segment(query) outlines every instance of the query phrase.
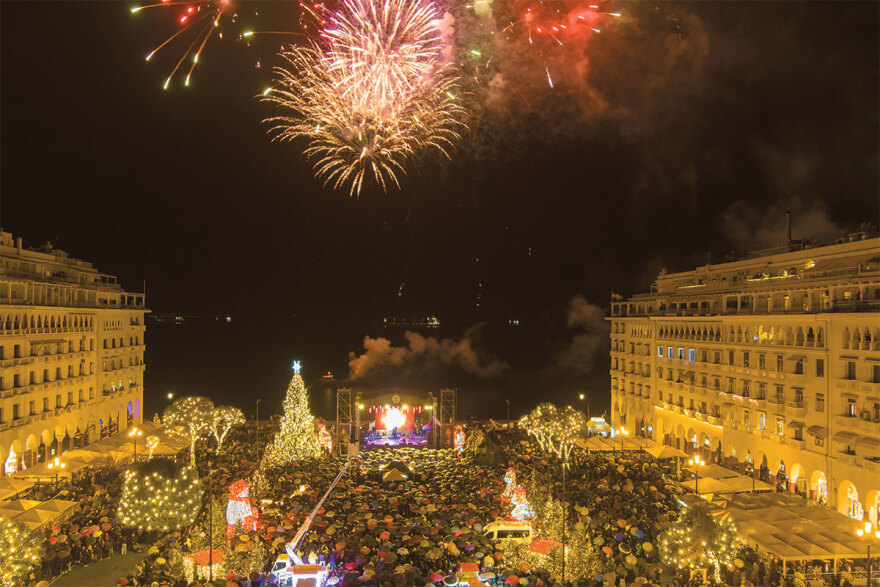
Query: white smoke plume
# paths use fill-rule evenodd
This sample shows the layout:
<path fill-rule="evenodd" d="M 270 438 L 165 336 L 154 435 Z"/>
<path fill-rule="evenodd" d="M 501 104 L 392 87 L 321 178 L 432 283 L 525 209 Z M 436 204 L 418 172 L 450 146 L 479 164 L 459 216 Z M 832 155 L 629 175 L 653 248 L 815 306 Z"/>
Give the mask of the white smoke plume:
<path fill-rule="evenodd" d="M 723 234 L 741 253 L 785 245 L 787 240 L 785 213 L 791 211 L 792 239 L 797 240 L 810 239 L 818 243 L 829 242 L 839 237 L 846 232 L 845 228 L 838 225 L 831 220 L 822 202 L 803 203 L 799 198 L 786 198 L 767 206 L 757 206 L 740 201 L 728 207 L 723 216 Z"/>
<path fill-rule="evenodd" d="M 574 374 L 586 374 L 592 371 L 597 359 L 606 355 L 609 343 L 609 326 L 604 319 L 604 311 L 600 306 L 590 303 L 582 295 L 576 295 L 570 300 L 567 312 L 567 328 L 575 331 L 570 346 L 556 355 L 555 366 L 558 370 Z"/>
<path fill-rule="evenodd" d="M 454 368 L 458 368 L 481 379 L 491 379 L 499 377 L 509 366 L 506 362 L 487 356 L 476 348 L 474 340 L 478 326 L 467 331 L 461 340 L 439 339 L 408 331 L 404 333 L 405 343 L 401 346 L 393 346 L 389 340 L 383 337 L 373 338 L 367 335 L 364 339 L 364 352 L 357 356 L 353 351 L 349 355 L 349 373 L 352 380 L 360 379 L 389 370 L 400 370 L 405 375 L 420 371 L 433 371 Z"/>

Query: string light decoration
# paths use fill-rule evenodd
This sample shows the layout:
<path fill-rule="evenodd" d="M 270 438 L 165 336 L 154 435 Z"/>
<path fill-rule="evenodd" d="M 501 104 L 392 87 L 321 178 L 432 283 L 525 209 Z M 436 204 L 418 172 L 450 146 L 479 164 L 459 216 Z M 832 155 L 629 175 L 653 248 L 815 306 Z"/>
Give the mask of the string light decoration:
<path fill-rule="evenodd" d="M 18 585 L 27 583 L 26 579 L 31 569 L 39 563 L 43 555 L 43 539 L 23 525 L 15 521 L 0 517 L 0 585 Z"/>
<path fill-rule="evenodd" d="M 485 435 L 483 431 L 478 428 L 476 428 L 469 430 L 466 436 L 463 450 L 471 454 L 475 454 L 477 450 L 485 441 Z"/>
<path fill-rule="evenodd" d="M 710 514 L 704 506 L 695 506 L 684 511 L 680 517 L 659 536 L 658 552 L 665 564 L 680 569 L 700 569 L 714 566 L 716 579 L 720 582 L 720 569 L 731 565 L 740 549 L 742 542 L 738 528 L 731 516 L 719 521 Z"/>
<path fill-rule="evenodd" d="M 190 458 L 192 467 L 196 466 L 195 449 L 196 442 L 210 431 L 213 420 L 214 405 L 209 398 L 198 396 L 191 396 L 177 399 L 165 409 L 163 419 L 166 427 L 170 433 L 188 439 L 190 443 Z"/>
<path fill-rule="evenodd" d="M 510 516 L 515 520 L 520 521 L 525 521 L 533 519 L 535 516 L 535 512 L 527 498 L 525 490 L 522 486 L 517 486 L 512 497 L 511 502 L 514 506 Z"/>
<path fill-rule="evenodd" d="M 505 488 L 502 494 L 503 500 L 510 501 L 512 498 L 517 485 L 517 477 L 515 469 L 509 466 L 504 475 Z"/>
<path fill-rule="evenodd" d="M 225 569 L 225 554 L 223 550 L 213 549 L 213 551 L 205 550 L 186 555 L 184 567 L 188 585 L 197 581 L 206 580 L 211 576 L 215 577 L 222 577 Z"/>
<path fill-rule="evenodd" d="M 259 512 L 251 505 L 249 492 L 250 490 L 249 486 L 245 480 L 239 480 L 228 487 L 229 499 L 226 509 L 226 518 L 227 524 L 226 533 L 227 547 L 230 543 L 238 527 L 241 527 L 243 531 L 250 532 L 256 531 L 259 518 Z"/>
<path fill-rule="evenodd" d="M 322 449 L 328 454 L 332 454 L 333 444 L 332 436 L 327 429 L 325 423 L 319 423 L 317 427 L 318 427 L 318 437 L 319 443 Z"/>
<path fill-rule="evenodd" d="M 297 360 L 294 364 L 294 373 L 289 385 L 283 405 L 283 413 L 279 430 L 267 451 L 262 466 L 279 466 L 298 459 L 321 456 L 322 451 L 314 423 L 314 418 L 310 412 L 308 390 L 300 373 L 300 364 Z"/>
<path fill-rule="evenodd" d="M 518 426 L 536 439 L 541 449 L 554 454 L 560 458 L 566 460 L 574 447 L 576 440 L 584 436 L 588 426 L 588 422 L 584 413 L 567 405 L 563 410 L 559 410 L 554 404 L 544 403 L 539 405 L 518 421 Z"/>
<path fill-rule="evenodd" d="M 246 422 L 243 412 L 238 408 L 232 406 L 224 405 L 215 407 L 212 412 L 211 425 L 211 432 L 217 442 L 217 449 L 221 450 L 224 439 L 227 434 L 233 427 L 242 425 Z"/>
<path fill-rule="evenodd" d="M 171 459 L 157 458 L 130 467 L 126 470 L 117 515 L 122 525 L 148 531 L 173 531 L 189 525 L 193 522 L 199 509 L 201 501 L 202 486 L 194 467 L 183 467 Z"/>
<path fill-rule="evenodd" d="M 535 525 L 536 529 L 536 539 L 529 546 L 521 548 L 517 554 L 519 560 L 523 560 L 534 567 L 546 568 L 550 573 L 553 584 L 580 584 L 581 579 L 589 579 L 601 570 L 598 556 L 592 544 L 589 532 L 582 523 L 567 523 L 565 535 L 565 575 L 563 581 L 562 570 L 562 559 L 563 537 L 562 528 L 563 510 L 561 501 L 548 497 L 538 509 Z"/>
<path fill-rule="evenodd" d="M 464 448 L 465 439 L 465 435 L 462 426 L 458 425 L 454 427 L 454 447 L 457 452 L 461 454 Z"/>
<path fill-rule="evenodd" d="M 148 453 L 149 458 L 152 458 L 155 450 L 159 445 L 160 441 L 159 436 L 151 435 L 146 437 L 145 443 Z"/>

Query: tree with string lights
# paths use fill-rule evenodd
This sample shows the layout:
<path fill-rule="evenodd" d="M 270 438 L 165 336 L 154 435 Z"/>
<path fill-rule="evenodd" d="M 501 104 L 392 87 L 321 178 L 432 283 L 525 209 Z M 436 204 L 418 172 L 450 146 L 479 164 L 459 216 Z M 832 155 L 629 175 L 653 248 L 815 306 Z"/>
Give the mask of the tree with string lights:
<path fill-rule="evenodd" d="M 201 506 L 202 486 L 194 467 L 181 465 L 169 458 L 155 458 L 148 461 L 134 464 L 126 470 L 117 515 L 122 525 L 149 532 L 178 530 L 192 523 Z"/>
<path fill-rule="evenodd" d="M 238 408 L 232 406 L 224 405 L 215 407 L 212 412 L 211 427 L 211 432 L 217 442 L 217 449 L 222 451 L 222 445 L 226 435 L 233 427 L 245 424 L 245 418 L 243 412 Z"/>
<path fill-rule="evenodd" d="M 531 412 L 520 419 L 518 424 L 520 428 L 536 439 L 541 449 L 554 454 L 564 460 L 568 457 L 578 438 L 584 437 L 587 429 L 587 418 L 582 412 L 568 405 L 561 410 L 551 403 L 542 403 L 535 407 Z"/>
<path fill-rule="evenodd" d="M 687 508 L 658 538 L 658 552 L 664 563 L 674 568 L 695 570 L 713 567 L 716 579 L 720 581 L 720 569 L 732 564 L 742 545 L 740 534 L 737 525 L 729 515 L 723 519 L 714 518 L 703 505 Z"/>
<path fill-rule="evenodd" d="M 43 554 L 43 539 L 23 525 L 15 521 L 0 517 L 0 585 L 17 585 L 26 584 L 28 573 L 41 561 Z"/>
<path fill-rule="evenodd" d="M 283 405 L 283 413 L 279 430 L 267 451 L 263 461 L 263 466 L 279 466 L 298 459 L 321 456 L 322 450 L 315 427 L 314 418 L 309 409 L 309 397 L 308 390 L 300 373 L 301 365 L 299 361 L 294 361 L 293 366 L 293 373 Z"/>
<path fill-rule="evenodd" d="M 177 399 L 165 409 L 163 419 L 165 426 L 171 434 L 183 437 L 190 441 L 190 456 L 191 464 L 194 468 L 196 464 L 196 456 L 195 445 L 199 439 L 209 433 L 213 422 L 214 404 L 210 399 L 200 396 L 191 396 Z"/>

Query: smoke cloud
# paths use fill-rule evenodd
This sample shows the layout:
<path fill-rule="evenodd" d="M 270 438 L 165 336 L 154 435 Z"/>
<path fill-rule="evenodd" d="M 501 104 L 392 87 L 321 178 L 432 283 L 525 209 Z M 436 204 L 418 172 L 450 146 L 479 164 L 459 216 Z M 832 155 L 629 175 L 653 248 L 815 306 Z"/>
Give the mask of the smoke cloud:
<path fill-rule="evenodd" d="M 785 212 L 790 211 L 792 215 L 792 238 L 796 240 L 809 239 L 817 243 L 824 243 L 832 241 L 846 232 L 845 228 L 834 223 L 829 216 L 824 205 L 818 201 L 803 203 L 800 198 L 786 198 L 766 206 L 753 205 L 742 201 L 736 202 L 726 209 L 723 216 L 723 233 L 728 240 L 742 252 L 746 252 L 784 245 L 787 241 L 785 218 Z"/>
<path fill-rule="evenodd" d="M 606 355 L 608 351 L 609 337 L 609 327 L 604 318 L 604 311 L 600 306 L 590 303 L 582 295 L 575 295 L 568 303 L 566 326 L 570 330 L 575 331 L 570 345 L 555 357 L 554 365 L 558 371 L 571 374 L 583 375 L 592 372 L 597 359 Z"/>
<path fill-rule="evenodd" d="M 476 340 L 481 325 L 477 325 L 466 332 L 462 339 L 457 340 L 426 337 L 418 333 L 408 331 L 404 333 L 405 343 L 400 346 L 393 346 L 389 340 L 383 337 L 373 338 L 367 335 L 364 339 L 364 352 L 358 356 L 353 352 L 349 354 L 349 373 L 352 380 L 361 379 L 391 370 L 401 371 L 404 376 L 417 372 L 445 370 L 456 368 L 484 380 L 497 378 L 509 368 L 508 363 L 487 355 L 476 347 Z"/>

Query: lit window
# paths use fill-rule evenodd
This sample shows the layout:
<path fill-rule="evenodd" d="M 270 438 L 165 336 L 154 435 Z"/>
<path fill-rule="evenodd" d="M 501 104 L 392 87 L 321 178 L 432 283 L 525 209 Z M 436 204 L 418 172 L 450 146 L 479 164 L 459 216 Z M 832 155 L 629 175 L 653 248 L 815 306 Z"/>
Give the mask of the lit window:
<path fill-rule="evenodd" d="M 758 417 L 758 429 L 762 430 L 762 431 L 766 429 L 766 414 L 762 413 L 760 413 Z"/>
<path fill-rule="evenodd" d="M 669 359 L 672 359 L 674 356 L 674 348 L 672 347 L 668 347 L 667 351 L 667 355 Z"/>
<path fill-rule="evenodd" d="M 662 358 L 663 356 L 663 346 L 661 345 L 659 346 L 658 347 L 658 356 Z"/>
<path fill-rule="evenodd" d="M 678 351 L 678 359 L 680 360 L 684 360 L 684 350 L 683 348 L 679 348 Z"/>
<path fill-rule="evenodd" d="M 695 361 L 696 359 L 696 350 L 694 349 L 690 349 L 689 352 L 689 360 L 691 361 Z"/>

